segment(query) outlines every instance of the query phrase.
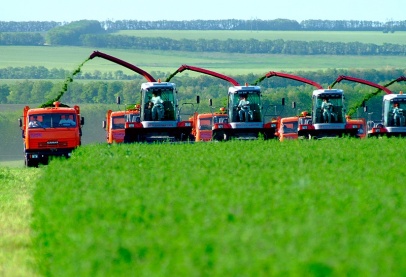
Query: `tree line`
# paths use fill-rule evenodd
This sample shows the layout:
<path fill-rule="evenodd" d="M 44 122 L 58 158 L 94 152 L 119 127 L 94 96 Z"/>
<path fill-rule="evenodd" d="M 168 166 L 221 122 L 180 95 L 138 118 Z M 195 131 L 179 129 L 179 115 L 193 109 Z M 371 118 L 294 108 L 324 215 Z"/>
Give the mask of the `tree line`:
<path fill-rule="evenodd" d="M 281 30 L 332 31 L 406 31 L 406 20 L 402 21 L 390 21 L 384 22 L 360 20 L 316 20 L 312 19 L 300 21 L 285 19 L 274 19 L 270 20 L 252 19 L 248 20 L 228 19 L 222 19 L 220 20 L 183 20 L 179 21 L 173 20 L 144 21 L 134 20 L 115 20 L 97 21 L 103 30 L 108 32 L 112 32 L 120 30 Z M 46 32 L 54 28 L 75 23 L 73 22 L 67 22 L 27 21 L 23 22 L 9 21 L 0 21 L 0 32 Z"/>
<path fill-rule="evenodd" d="M 0 34 L 0 45 L 14 45 L 37 46 L 46 44 L 72 46 L 80 46 L 98 48 L 130 49 L 145 50 L 207 52 L 243 53 L 248 54 L 276 54 L 299 55 L 361 55 L 365 56 L 370 55 L 406 56 L 406 44 L 398 44 L 386 43 L 379 45 L 371 43 L 349 42 L 345 43 L 341 42 L 309 41 L 301 41 L 285 40 L 281 39 L 260 41 L 255 39 L 243 40 L 228 39 L 223 41 L 215 39 L 209 40 L 204 39 L 192 40 L 175 40 L 167 38 L 158 37 L 154 38 L 147 38 L 121 35 L 101 34 L 97 35 L 91 34 L 80 34 L 73 32 L 59 32 L 55 31 L 50 34 L 47 40 L 39 34 L 22 33 Z"/>

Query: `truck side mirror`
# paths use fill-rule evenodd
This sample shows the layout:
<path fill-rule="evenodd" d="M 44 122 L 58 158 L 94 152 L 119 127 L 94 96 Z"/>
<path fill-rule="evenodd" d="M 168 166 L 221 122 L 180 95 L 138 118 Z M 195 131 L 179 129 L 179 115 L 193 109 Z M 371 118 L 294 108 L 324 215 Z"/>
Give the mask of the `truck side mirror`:
<path fill-rule="evenodd" d="M 196 97 L 196 103 L 199 104 L 200 102 L 200 97 L 198 94 Z"/>
<path fill-rule="evenodd" d="M 285 98 L 282 98 L 282 106 L 286 105 L 285 104 Z"/>
<path fill-rule="evenodd" d="M 364 106 L 363 108 L 365 113 L 366 112 L 368 111 L 368 106 Z"/>
<path fill-rule="evenodd" d="M 84 125 L 84 117 L 81 117 L 81 125 Z"/>
<path fill-rule="evenodd" d="M 103 119 L 102 124 L 103 129 L 106 129 L 106 120 L 104 120 Z"/>
<path fill-rule="evenodd" d="M 296 107 L 296 102 L 292 102 L 292 109 L 295 109 Z"/>
<path fill-rule="evenodd" d="M 22 119 L 20 118 L 18 119 L 19 123 L 19 126 L 21 129 L 22 125 Z"/>
<path fill-rule="evenodd" d="M 212 104 L 212 99 L 209 99 L 209 105 L 211 108 Z"/>
<path fill-rule="evenodd" d="M 116 100 L 116 104 L 120 105 L 121 104 L 121 100 L 120 96 L 117 96 Z"/>

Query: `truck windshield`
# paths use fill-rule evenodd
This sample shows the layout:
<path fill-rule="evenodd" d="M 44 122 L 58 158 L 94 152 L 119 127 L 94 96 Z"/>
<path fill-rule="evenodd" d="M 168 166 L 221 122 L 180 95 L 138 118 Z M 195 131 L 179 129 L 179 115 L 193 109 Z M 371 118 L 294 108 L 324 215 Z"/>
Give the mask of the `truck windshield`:
<path fill-rule="evenodd" d="M 296 122 L 284 122 L 283 125 L 283 131 L 285 134 L 290 133 L 297 133 L 298 131 L 298 121 L 294 121 Z"/>
<path fill-rule="evenodd" d="M 124 129 L 125 121 L 125 115 L 121 115 L 119 116 L 113 116 L 112 119 L 112 123 L 111 128 L 114 129 Z"/>
<path fill-rule="evenodd" d="M 211 130 L 212 128 L 212 118 L 201 118 L 203 119 L 199 119 L 199 129 L 202 130 Z"/>
<path fill-rule="evenodd" d="M 76 127 L 76 119 L 75 114 L 67 113 L 54 113 L 50 114 L 41 114 L 29 115 L 28 117 L 29 125 L 28 123 L 29 128 L 69 128 Z"/>

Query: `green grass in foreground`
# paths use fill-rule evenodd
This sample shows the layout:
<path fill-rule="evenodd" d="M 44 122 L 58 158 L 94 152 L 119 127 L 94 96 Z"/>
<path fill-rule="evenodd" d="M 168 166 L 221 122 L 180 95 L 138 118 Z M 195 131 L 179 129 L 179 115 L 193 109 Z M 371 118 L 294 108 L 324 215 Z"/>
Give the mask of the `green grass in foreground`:
<path fill-rule="evenodd" d="M 39 169 L 33 169 L 13 168 L 4 166 L 2 162 L 0 165 L 0 257 L 0 276 L 37 276 L 34 265 L 35 261 L 32 252 L 32 246 L 30 234 L 30 227 L 32 207 L 31 202 L 36 180 L 41 170 Z M 20 167 L 24 164 L 20 160 Z"/>
<path fill-rule="evenodd" d="M 313 276 L 402 276 L 406 274 L 406 200 L 404 184 L 406 173 L 394 164 L 394 160 L 403 162 L 406 141 L 398 139 L 371 139 L 365 140 L 344 139 L 316 141 L 267 141 L 169 145 L 90 145 L 78 149 L 70 160 L 52 162 L 38 181 L 33 203 L 35 244 L 42 273 L 51 276 Z"/>

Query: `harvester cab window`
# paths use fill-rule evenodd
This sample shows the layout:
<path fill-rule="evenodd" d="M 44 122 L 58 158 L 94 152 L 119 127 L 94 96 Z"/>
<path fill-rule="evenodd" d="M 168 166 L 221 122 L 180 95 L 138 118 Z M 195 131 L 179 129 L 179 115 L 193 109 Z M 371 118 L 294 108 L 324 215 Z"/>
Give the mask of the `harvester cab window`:
<path fill-rule="evenodd" d="M 345 113 L 344 109 L 343 104 L 342 94 L 321 94 L 314 97 L 313 100 L 313 106 L 315 110 L 313 114 L 313 121 L 316 123 L 345 123 Z"/>
<path fill-rule="evenodd" d="M 245 91 L 242 93 L 235 93 L 229 97 L 229 116 L 232 122 L 240 122 L 240 108 L 238 106 L 242 97 L 245 97 L 245 100 L 249 102 L 249 107 L 244 114 L 248 114 L 246 122 L 262 122 L 261 109 L 261 104 L 260 91 Z"/>
<path fill-rule="evenodd" d="M 144 105 L 143 120 L 164 120 L 162 121 L 169 120 L 175 120 L 175 99 L 174 92 L 173 88 L 149 88 L 143 92 L 144 98 Z"/>
<path fill-rule="evenodd" d="M 384 124 L 387 126 L 393 126 L 398 127 L 405 126 L 406 122 L 404 112 L 404 108 L 406 104 L 405 102 L 397 101 L 385 101 L 384 106 Z"/>

